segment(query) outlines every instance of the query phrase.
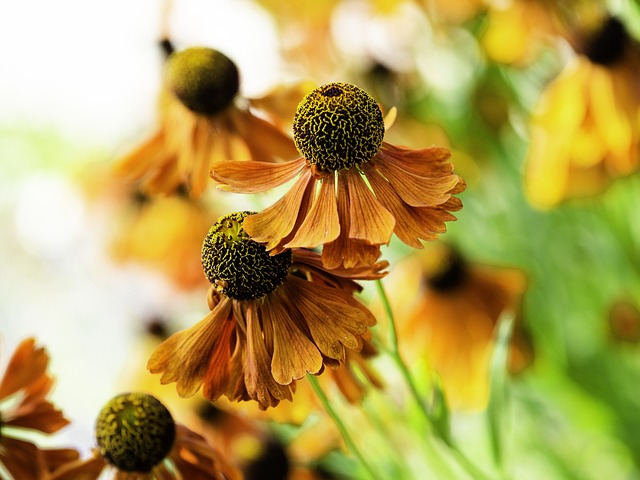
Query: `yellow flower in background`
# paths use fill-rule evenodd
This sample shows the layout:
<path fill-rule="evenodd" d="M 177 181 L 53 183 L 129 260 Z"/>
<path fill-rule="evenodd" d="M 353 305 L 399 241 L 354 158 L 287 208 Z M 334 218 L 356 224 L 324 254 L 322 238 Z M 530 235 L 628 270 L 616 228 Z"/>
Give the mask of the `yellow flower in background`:
<path fill-rule="evenodd" d="M 540 53 L 545 43 L 549 44 L 562 29 L 562 25 L 558 16 L 560 8 L 568 8 L 568 2 L 561 2 L 545 0 L 512 0 L 504 1 L 489 2 L 487 13 L 487 25 L 480 42 L 488 58 L 499 63 L 522 65 L 529 63 Z"/>
<path fill-rule="evenodd" d="M 487 402 L 489 393 L 488 376 L 489 360 L 493 347 L 497 321 L 503 313 L 509 311 L 519 315 L 522 296 L 526 288 L 526 279 L 520 270 L 470 263 L 463 259 L 457 251 L 442 243 L 438 243 L 399 262 L 388 278 L 390 298 L 398 324 L 400 349 L 410 365 L 421 364 L 434 371 L 441 377 L 447 399 L 452 409 L 481 409 Z M 519 372 L 533 359 L 531 346 L 521 327 L 518 316 L 509 351 L 508 366 L 511 372 Z"/>
<path fill-rule="evenodd" d="M 447 161 L 451 153 L 447 149 L 436 147 L 413 150 L 384 142 L 385 126 L 380 107 L 370 95 L 355 85 L 344 83 L 331 83 L 319 87 L 303 98 L 296 111 L 293 128 L 295 144 L 302 156 L 295 160 L 279 164 L 260 162 L 241 162 L 224 161 L 214 163 L 211 174 L 222 189 L 239 193 L 255 193 L 268 190 L 299 176 L 287 194 L 267 209 L 246 219 L 244 227 L 248 234 L 274 254 L 293 247 L 313 248 L 323 245 L 322 260 L 326 268 L 350 268 L 372 265 L 380 255 L 380 245 L 388 244 L 394 232 L 404 243 L 416 248 L 422 248 L 421 240 L 432 240 L 447 230 L 445 223 L 456 218 L 451 212 L 462 209 L 462 202 L 454 196 L 466 189 L 465 181 L 453 173 L 453 165 Z"/>
<path fill-rule="evenodd" d="M 284 399 L 291 400 L 295 381 L 309 374 L 321 374 L 325 366 L 336 367 L 345 361 L 346 350 L 362 351 L 364 341 L 369 339 L 368 328 L 376 323 L 368 309 L 354 298 L 353 294 L 362 288 L 353 279 L 377 279 L 385 274 L 379 272 L 389 264 L 384 261 L 362 269 L 326 271 L 317 253 L 306 250 L 287 250 L 277 255 L 270 255 L 263 246 L 250 239 L 243 228 L 243 221 L 252 212 L 237 212 L 222 217 L 211 228 L 202 248 L 202 260 L 205 273 L 212 285 L 208 299 L 211 312 L 196 325 L 172 335 L 155 349 L 147 365 L 151 373 L 162 373 L 161 383 L 177 382 L 177 392 L 183 397 L 191 397 L 203 386 L 204 397 L 213 401 L 224 395 L 233 400 L 255 400 L 263 409 L 274 406 Z"/>
<path fill-rule="evenodd" d="M 117 162 L 114 169 L 116 175 L 138 182 L 140 190 L 148 194 L 171 194 L 184 187 L 192 197 L 197 198 L 205 191 L 209 177 L 210 164 L 214 161 L 230 159 L 239 160 L 251 159 L 266 162 L 289 160 L 297 155 L 292 141 L 274 121 L 284 110 L 293 111 L 295 104 L 289 109 L 285 107 L 289 93 L 275 88 L 274 93 L 258 100 L 259 105 L 278 105 L 279 111 L 258 113 L 251 100 L 240 95 L 240 74 L 234 62 L 219 51 L 204 47 L 193 47 L 170 55 L 165 65 L 163 86 L 159 101 L 159 126 L 151 137 Z M 307 84 L 292 87 L 298 95 L 306 93 Z"/>
<path fill-rule="evenodd" d="M 116 479 L 147 480 L 161 479 L 172 480 L 191 479 L 238 480 L 242 478 L 240 474 L 219 452 L 208 445 L 203 437 L 183 426 L 175 423 L 171 414 L 163 404 L 153 396 L 143 393 L 132 392 L 116 395 L 104 406 L 97 417 L 95 430 L 97 446 L 90 457 L 69 462 L 54 471 L 51 480 L 96 480 L 103 477 L 107 471 Z"/>
<path fill-rule="evenodd" d="M 559 76 L 546 87 L 533 113 L 531 120 L 531 138 L 526 167 L 525 181 L 526 193 L 533 204 L 542 208 L 553 207 L 565 199 L 589 196 L 600 193 L 615 179 L 636 171 L 638 167 L 638 148 L 640 89 L 637 79 L 640 74 L 640 47 L 629 38 L 623 23 L 612 17 L 602 27 L 583 47 L 583 52 L 571 59 Z"/>
<path fill-rule="evenodd" d="M 53 385 L 53 380 L 46 372 L 50 360 L 43 347 L 37 347 L 33 338 L 27 338 L 19 344 L 10 359 L 0 383 L 0 465 L 14 480 L 44 480 L 49 478 L 49 472 L 66 462 L 75 460 L 78 456 L 78 452 L 71 449 L 41 449 L 32 441 L 24 439 L 24 433 L 35 432 L 45 434 L 53 434 L 70 423 L 46 398 Z"/>
<path fill-rule="evenodd" d="M 208 285 L 203 273 L 200 258 L 202 240 L 216 216 L 199 201 L 184 195 L 175 195 L 168 197 L 148 197 L 132 194 L 117 221 L 110 247 L 111 254 L 118 262 L 135 262 L 161 274 L 179 288 L 189 290 Z"/>

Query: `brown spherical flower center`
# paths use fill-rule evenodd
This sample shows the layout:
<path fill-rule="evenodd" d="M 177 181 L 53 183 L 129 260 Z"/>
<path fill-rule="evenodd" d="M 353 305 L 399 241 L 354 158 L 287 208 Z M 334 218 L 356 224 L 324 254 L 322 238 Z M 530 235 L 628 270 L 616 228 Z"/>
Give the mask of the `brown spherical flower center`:
<path fill-rule="evenodd" d="M 315 165 L 320 170 L 333 172 L 359 165 L 370 160 L 377 152 L 382 142 L 384 134 L 384 120 L 379 106 L 369 94 L 355 85 L 344 83 L 331 83 L 322 86 L 307 94 L 299 104 L 293 120 L 293 134 L 296 147 L 311 165 Z"/>
<path fill-rule="evenodd" d="M 122 471 L 131 472 L 148 472 L 168 455 L 174 443 L 176 430 L 172 416 L 163 404 L 151 395 L 139 393 L 124 393 L 114 397 L 103 407 L 97 419 L 96 426 L 96 438 L 100 454 L 110 463 Z"/>
<path fill-rule="evenodd" d="M 202 251 L 202 262 L 205 275 L 219 293 L 237 300 L 253 300 L 258 299 L 274 291 L 286 279 L 292 260 L 292 255 L 290 249 L 278 255 L 270 255 L 264 246 L 252 240 L 242 227 L 244 219 L 255 212 L 245 212 L 232 213 L 222 217 L 211 227 L 204 241 Z"/>
<path fill-rule="evenodd" d="M 165 83 L 168 89 L 188 108 L 194 112 L 205 115 L 212 115 L 219 112 L 229 106 L 239 90 L 239 72 L 233 61 L 219 51 L 204 47 L 193 47 L 182 51 L 171 54 L 167 61 L 165 68 Z"/>

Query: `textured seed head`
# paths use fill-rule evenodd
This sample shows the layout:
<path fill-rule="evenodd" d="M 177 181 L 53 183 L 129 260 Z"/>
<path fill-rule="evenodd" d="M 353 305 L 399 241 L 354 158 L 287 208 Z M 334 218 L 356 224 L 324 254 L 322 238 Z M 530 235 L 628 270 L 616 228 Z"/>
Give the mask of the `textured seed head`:
<path fill-rule="evenodd" d="M 255 300 L 274 291 L 286 279 L 291 261 L 290 249 L 278 255 L 270 255 L 264 246 L 259 244 L 251 239 L 242 227 L 244 218 L 255 212 L 235 212 L 222 217 L 210 229 L 204 241 L 202 251 L 202 262 L 205 275 L 219 293 L 237 300 Z"/>
<path fill-rule="evenodd" d="M 189 109 L 199 114 L 212 115 L 219 112 L 230 105 L 239 90 L 239 73 L 235 63 L 219 51 L 204 47 L 193 47 L 173 54 L 167 60 L 165 71 L 165 82 L 168 89 Z"/>
<path fill-rule="evenodd" d="M 148 472 L 165 458 L 172 448 L 175 437 L 175 424 L 169 411 L 153 396 L 140 393 L 124 393 L 114 397 L 103 407 L 97 419 L 96 426 L 96 435 L 98 447 L 101 455 L 110 463 L 122 471 L 131 472 Z"/>
<path fill-rule="evenodd" d="M 379 106 L 369 94 L 355 85 L 344 83 L 331 83 L 322 86 L 307 94 L 299 104 L 293 122 L 293 132 L 295 145 L 300 153 L 312 165 L 323 171 L 337 171 L 367 162 L 376 154 L 382 142 L 384 134 L 384 120 Z"/>

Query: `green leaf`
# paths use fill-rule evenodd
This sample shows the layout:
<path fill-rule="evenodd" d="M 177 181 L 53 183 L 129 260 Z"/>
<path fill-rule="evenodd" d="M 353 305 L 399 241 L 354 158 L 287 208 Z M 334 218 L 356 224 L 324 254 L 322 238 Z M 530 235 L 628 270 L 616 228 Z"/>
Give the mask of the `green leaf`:
<path fill-rule="evenodd" d="M 504 449 L 508 418 L 507 365 L 507 359 L 514 320 L 513 312 L 504 311 L 498 320 L 495 344 L 490 363 L 489 370 L 490 394 L 487 413 L 490 441 L 494 460 L 497 466 L 504 471 Z"/>

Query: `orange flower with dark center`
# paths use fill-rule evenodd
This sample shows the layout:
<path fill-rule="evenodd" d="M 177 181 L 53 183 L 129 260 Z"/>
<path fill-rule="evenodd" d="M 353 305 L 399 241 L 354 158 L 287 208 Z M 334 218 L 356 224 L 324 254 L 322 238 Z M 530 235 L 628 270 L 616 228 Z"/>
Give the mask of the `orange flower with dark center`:
<path fill-rule="evenodd" d="M 465 182 L 453 172 L 453 166 L 447 162 L 450 152 L 437 146 L 415 151 L 383 142 L 385 128 L 382 113 L 373 98 L 359 87 L 344 83 L 331 83 L 318 88 L 307 95 L 298 106 L 293 124 L 294 142 L 302 157 L 292 161 L 278 164 L 263 162 L 214 162 L 211 174 L 220 184 L 222 189 L 240 193 L 256 193 L 278 186 L 299 175 L 298 179 L 286 195 L 269 208 L 246 219 L 244 225 L 246 232 L 256 241 L 265 245 L 272 254 L 278 254 L 288 248 L 314 248 L 323 244 L 322 259 L 326 268 L 366 266 L 373 264 L 380 254 L 380 246 L 389 242 L 393 233 L 410 246 L 422 248 L 421 240 L 431 240 L 446 230 L 445 222 L 456 219 L 450 212 L 459 210 L 463 205 L 453 195 L 464 191 Z"/>
<path fill-rule="evenodd" d="M 304 250 L 287 250 L 272 256 L 265 248 L 249 238 L 242 226 L 250 212 L 238 212 L 221 217 L 211 229 L 203 244 L 203 264 L 206 276 L 212 284 L 208 299 L 211 312 L 197 324 L 173 335 L 156 348 L 148 362 L 151 373 L 162 373 L 161 383 L 176 382 L 179 395 L 186 397 L 194 395 L 202 384 L 204 397 L 213 401 L 224 395 L 233 400 L 255 400 L 264 408 L 277 405 L 283 399 L 292 400 L 293 382 L 309 374 L 320 374 L 326 366 L 337 366 L 344 362 L 347 349 L 359 351 L 369 336 L 368 328 L 376 323 L 373 315 L 352 296 L 361 289 L 352 279 L 374 279 L 384 276 L 380 271 L 388 265 L 385 261 L 361 269 L 328 271 L 323 267 L 318 254 Z"/>
<path fill-rule="evenodd" d="M 79 454 L 73 449 L 41 449 L 31 441 L 22 439 L 20 432 L 39 432 L 45 434 L 55 433 L 70 423 L 46 398 L 53 384 L 52 378 L 46 373 L 49 358 L 43 347 L 36 347 L 34 339 L 30 338 L 20 343 L 10 360 L 0 384 L 0 466 L 15 480 L 29 479 L 40 480 L 48 479 L 48 473 L 61 464 L 76 459 Z"/>
<path fill-rule="evenodd" d="M 489 361 L 494 345 L 496 325 L 502 314 L 508 311 L 516 315 L 508 356 L 508 368 L 513 374 L 522 370 L 533 360 L 532 346 L 522 326 L 520 314 L 522 298 L 526 288 L 526 278 L 520 270 L 470 263 L 457 251 L 446 245 L 438 243 L 431 248 L 399 264 L 389 279 L 391 297 L 398 321 L 401 349 L 412 364 L 423 362 L 440 375 L 448 401 L 453 409 L 482 408 L 487 402 L 489 390 Z"/>
<path fill-rule="evenodd" d="M 151 395 L 133 392 L 120 394 L 112 398 L 103 408 L 99 414 L 96 422 L 96 447 L 89 458 L 66 463 L 54 471 L 51 480 L 96 480 L 103 477 L 103 473 L 110 472 L 118 479 L 133 479 L 137 480 L 203 478 L 215 480 L 238 480 L 242 476 L 219 453 L 206 443 L 204 438 L 185 427 L 175 423 L 171 414 L 160 401 Z"/>
<path fill-rule="evenodd" d="M 239 95 L 240 75 L 233 61 L 219 51 L 203 47 L 193 47 L 170 54 L 165 67 L 163 88 L 160 98 L 160 125 L 157 131 L 145 142 L 117 162 L 114 170 L 117 175 L 140 183 L 141 190 L 148 194 L 170 194 L 185 186 L 191 196 L 199 197 L 205 190 L 212 161 L 225 159 L 246 158 L 266 162 L 272 162 L 294 158 L 296 153 L 292 140 L 275 124 L 277 116 L 263 111 L 263 116 L 257 116 L 254 112 L 257 108 L 251 99 L 243 98 Z M 261 105 L 280 104 L 276 99 L 265 98 L 257 100 Z M 272 96 L 282 98 L 286 92 L 277 92 Z"/>

